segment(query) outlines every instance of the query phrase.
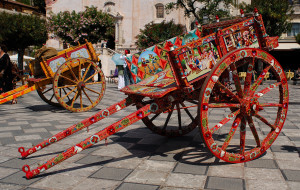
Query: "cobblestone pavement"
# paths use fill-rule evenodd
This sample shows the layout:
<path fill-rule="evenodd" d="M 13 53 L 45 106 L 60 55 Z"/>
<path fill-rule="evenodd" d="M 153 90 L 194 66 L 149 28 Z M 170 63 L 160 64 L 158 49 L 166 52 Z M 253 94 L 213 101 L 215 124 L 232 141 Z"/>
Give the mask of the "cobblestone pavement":
<path fill-rule="evenodd" d="M 109 138 L 107 145 L 103 142 L 85 150 L 30 180 L 24 178 L 25 174 L 21 171 L 21 167 L 25 164 L 32 166 L 42 163 L 75 144 L 124 116 L 134 111 L 136 107 L 131 107 L 101 121 L 91 126 L 89 133 L 85 130 L 41 150 L 23 160 L 17 150 L 21 146 L 28 148 L 72 125 L 125 97 L 122 93 L 117 90 L 116 84 L 108 84 L 104 98 L 96 108 L 89 112 L 81 113 L 71 113 L 63 109 L 50 106 L 41 100 L 35 91 L 18 99 L 18 104 L 13 105 L 7 104 L 0 105 L 0 189 L 111 189 L 127 190 L 141 189 L 145 190 L 160 189 L 227 189 L 234 190 L 245 189 L 249 190 L 254 189 L 300 189 L 300 161 L 299 157 L 300 151 L 300 86 L 290 85 L 290 100 L 288 116 L 283 129 L 280 135 L 265 155 L 253 161 L 241 164 L 228 164 L 217 160 L 208 153 L 201 140 L 197 129 L 182 137 L 170 139 L 154 134 L 140 121 Z M 272 116 L 275 112 L 271 110 L 268 114 Z M 269 93 L 271 99 L 273 94 Z"/>

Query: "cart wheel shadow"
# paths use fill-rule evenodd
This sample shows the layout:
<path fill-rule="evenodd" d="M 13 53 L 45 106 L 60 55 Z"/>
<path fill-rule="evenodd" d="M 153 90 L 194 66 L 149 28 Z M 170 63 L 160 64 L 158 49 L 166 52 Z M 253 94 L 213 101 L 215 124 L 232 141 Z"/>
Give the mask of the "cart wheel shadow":
<path fill-rule="evenodd" d="M 43 105 L 39 105 L 27 106 L 26 109 L 29 109 L 34 112 L 40 112 L 49 111 L 55 113 L 69 113 L 67 112 L 71 113 L 71 112 L 60 106 L 54 106 L 46 104 L 41 104 Z M 97 111 L 95 112 L 102 110 L 99 108 L 95 107 L 90 110 L 86 111 L 87 112 L 93 112 Z"/>

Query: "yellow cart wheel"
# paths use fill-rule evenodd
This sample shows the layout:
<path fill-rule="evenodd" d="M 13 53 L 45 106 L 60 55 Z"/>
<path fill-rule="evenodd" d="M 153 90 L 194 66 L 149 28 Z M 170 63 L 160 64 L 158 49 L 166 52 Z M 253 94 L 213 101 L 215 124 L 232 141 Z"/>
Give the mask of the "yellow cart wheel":
<path fill-rule="evenodd" d="M 60 66 L 55 74 L 53 84 L 53 88 L 55 96 L 59 103 L 65 108 L 73 112 L 80 112 L 87 111 L 91 109 L 97 105 L 101 100 L 104 94 L 106 86 L 104 75 L 100 68 L 99 68 L 97 64 L 90 60 L 85 58 L 78 58 L 74 59 L 71 59 L 64 63 Z M 62 90 L 67 93 L 64 94 L 60 93 L 61 89 Z"/>

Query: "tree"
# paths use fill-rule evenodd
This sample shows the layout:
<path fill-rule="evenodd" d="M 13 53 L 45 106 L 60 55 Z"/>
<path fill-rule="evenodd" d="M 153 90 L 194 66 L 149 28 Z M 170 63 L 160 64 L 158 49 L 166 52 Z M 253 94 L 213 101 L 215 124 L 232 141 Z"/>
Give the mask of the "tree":
<path fill-rule="evenodd" d="M 244 4 L 246 3 L 241 4 L 240 8 L 244 9 L 248 12 L 249 12 L 253 11 L 255 7 L 258 9 L 260 14 L 262 14 L 263 19 L 264 23 L 267 33 L 271 36 L 280 36 L 291 29 L 291 24 L 290 22 L 294 11 L 293 10 L 289 3 L 289 0 L 262 0 L 264 1 L 258 0 L 252 0 L 252 2 L 250 5 Z"/>
<path fill-rule="evenodd" d="M 7 46 L 9 50 L 13 50 L 18 52 L 18 64 L 20 69 L 23 69 L 23 58 L 25 49 L 30 46 L 39 46 L 45 43 L 47 39 L 46 20 L 34 15 L 25 15 L 20 13 L 18 14 L 11 14 L 4 12 L 0 12 L 0 26 L 7 26 L 1 28 L 0 33 L 0 42 Z"/>
<path fill-rule="evenodd" d="M 141 29 L 139 34 L 135 37 L 137 38 L 136 44 L 139 49 L 143 49 L 147 48 L 164 41 L 181 34 L 185 32 L 185 28 L 184 26 L 179 24 L 175 24 L 173 20 L 172 20 L 168 22 L 164 21 L 158 24 L 151 22 L 145 25 L 144 29 Z"/>
<path fill-rule="evenodd" d="M 194 16 L 197 21 L 202 24 L 203 24 L 206 18 L 208 22 L 212 22 L 217 14 L 220 17 L 229 16 L 229 6 L 233 4 L 232 0 L 176 0 L 176 2 L 171 2 L 166 5 L 166 10 L 171 11 L 174 9 L 183 8 L 185 12 L 185 16 L 190 17 L 190 16 Z"/>
<path fill-rule="evenodd" d="M 96 43 L 109 38 L 110 36 L 114 36 L 114 22 L 113 18 L 106 13 L 101 11 L 97 11 L 97 7 L 86 7 L 85 11 L 77 13 L 74 11 L 71 12 L 67 11 L 61 12 L 57 14 L 51 14 L 49 18 L 48 26 L 48 30 L 53 33 L 60 38 L 66 43 L 69 43 L 73 45 L 77 44 L 78 42 L 85 43 L 85 39 L 93 43 Z"/>

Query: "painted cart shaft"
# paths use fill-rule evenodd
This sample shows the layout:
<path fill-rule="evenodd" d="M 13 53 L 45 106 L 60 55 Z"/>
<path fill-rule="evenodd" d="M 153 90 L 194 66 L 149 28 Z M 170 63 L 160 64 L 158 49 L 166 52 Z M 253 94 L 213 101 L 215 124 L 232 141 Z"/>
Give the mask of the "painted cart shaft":
<path fill-rule="evenodd" d="M 23 168 L 27 178 L 31 178 L 43 171 L 55 165 L 100 141 L 135 122 L 141 120 L 152 132 L 169 137 L 183 136 L 198 127 L 201 135 L 208 150 L 219 159 L 233 163 L 247 162 L 263 155 L 276 139 L 283 127 L 287 114 L 289 97 L 287 80 L 282 68 L 277 60 L 268 52 L 278 46 L 278 37 L 269 37 L 266 33 L 261 15 L 256 10 L 254 15 L 215 23 L 199 27 L 186 34 L 178 36 L 135 54 L 127 57 L 126 61 L 135 83 L 120 90 L 129 97 L 74 125 L 33 147 L 25 151 L 24 147 L 18 148 L 23 158 L 39 150 L 71 135 L 130 105 L 136 106 L 137 111 L 127 116 L 53 158 L 47 161 L 42 165 L 32 170 L 26 164 Z M 268 74 L 274 79 L 269 86 L 262 85 Z M 267 109 L 277 112 L 270 117 L 265 115 Z M 267 97 L 269 93 L 277 94 L 277 98 L 271 100 Z"/>

